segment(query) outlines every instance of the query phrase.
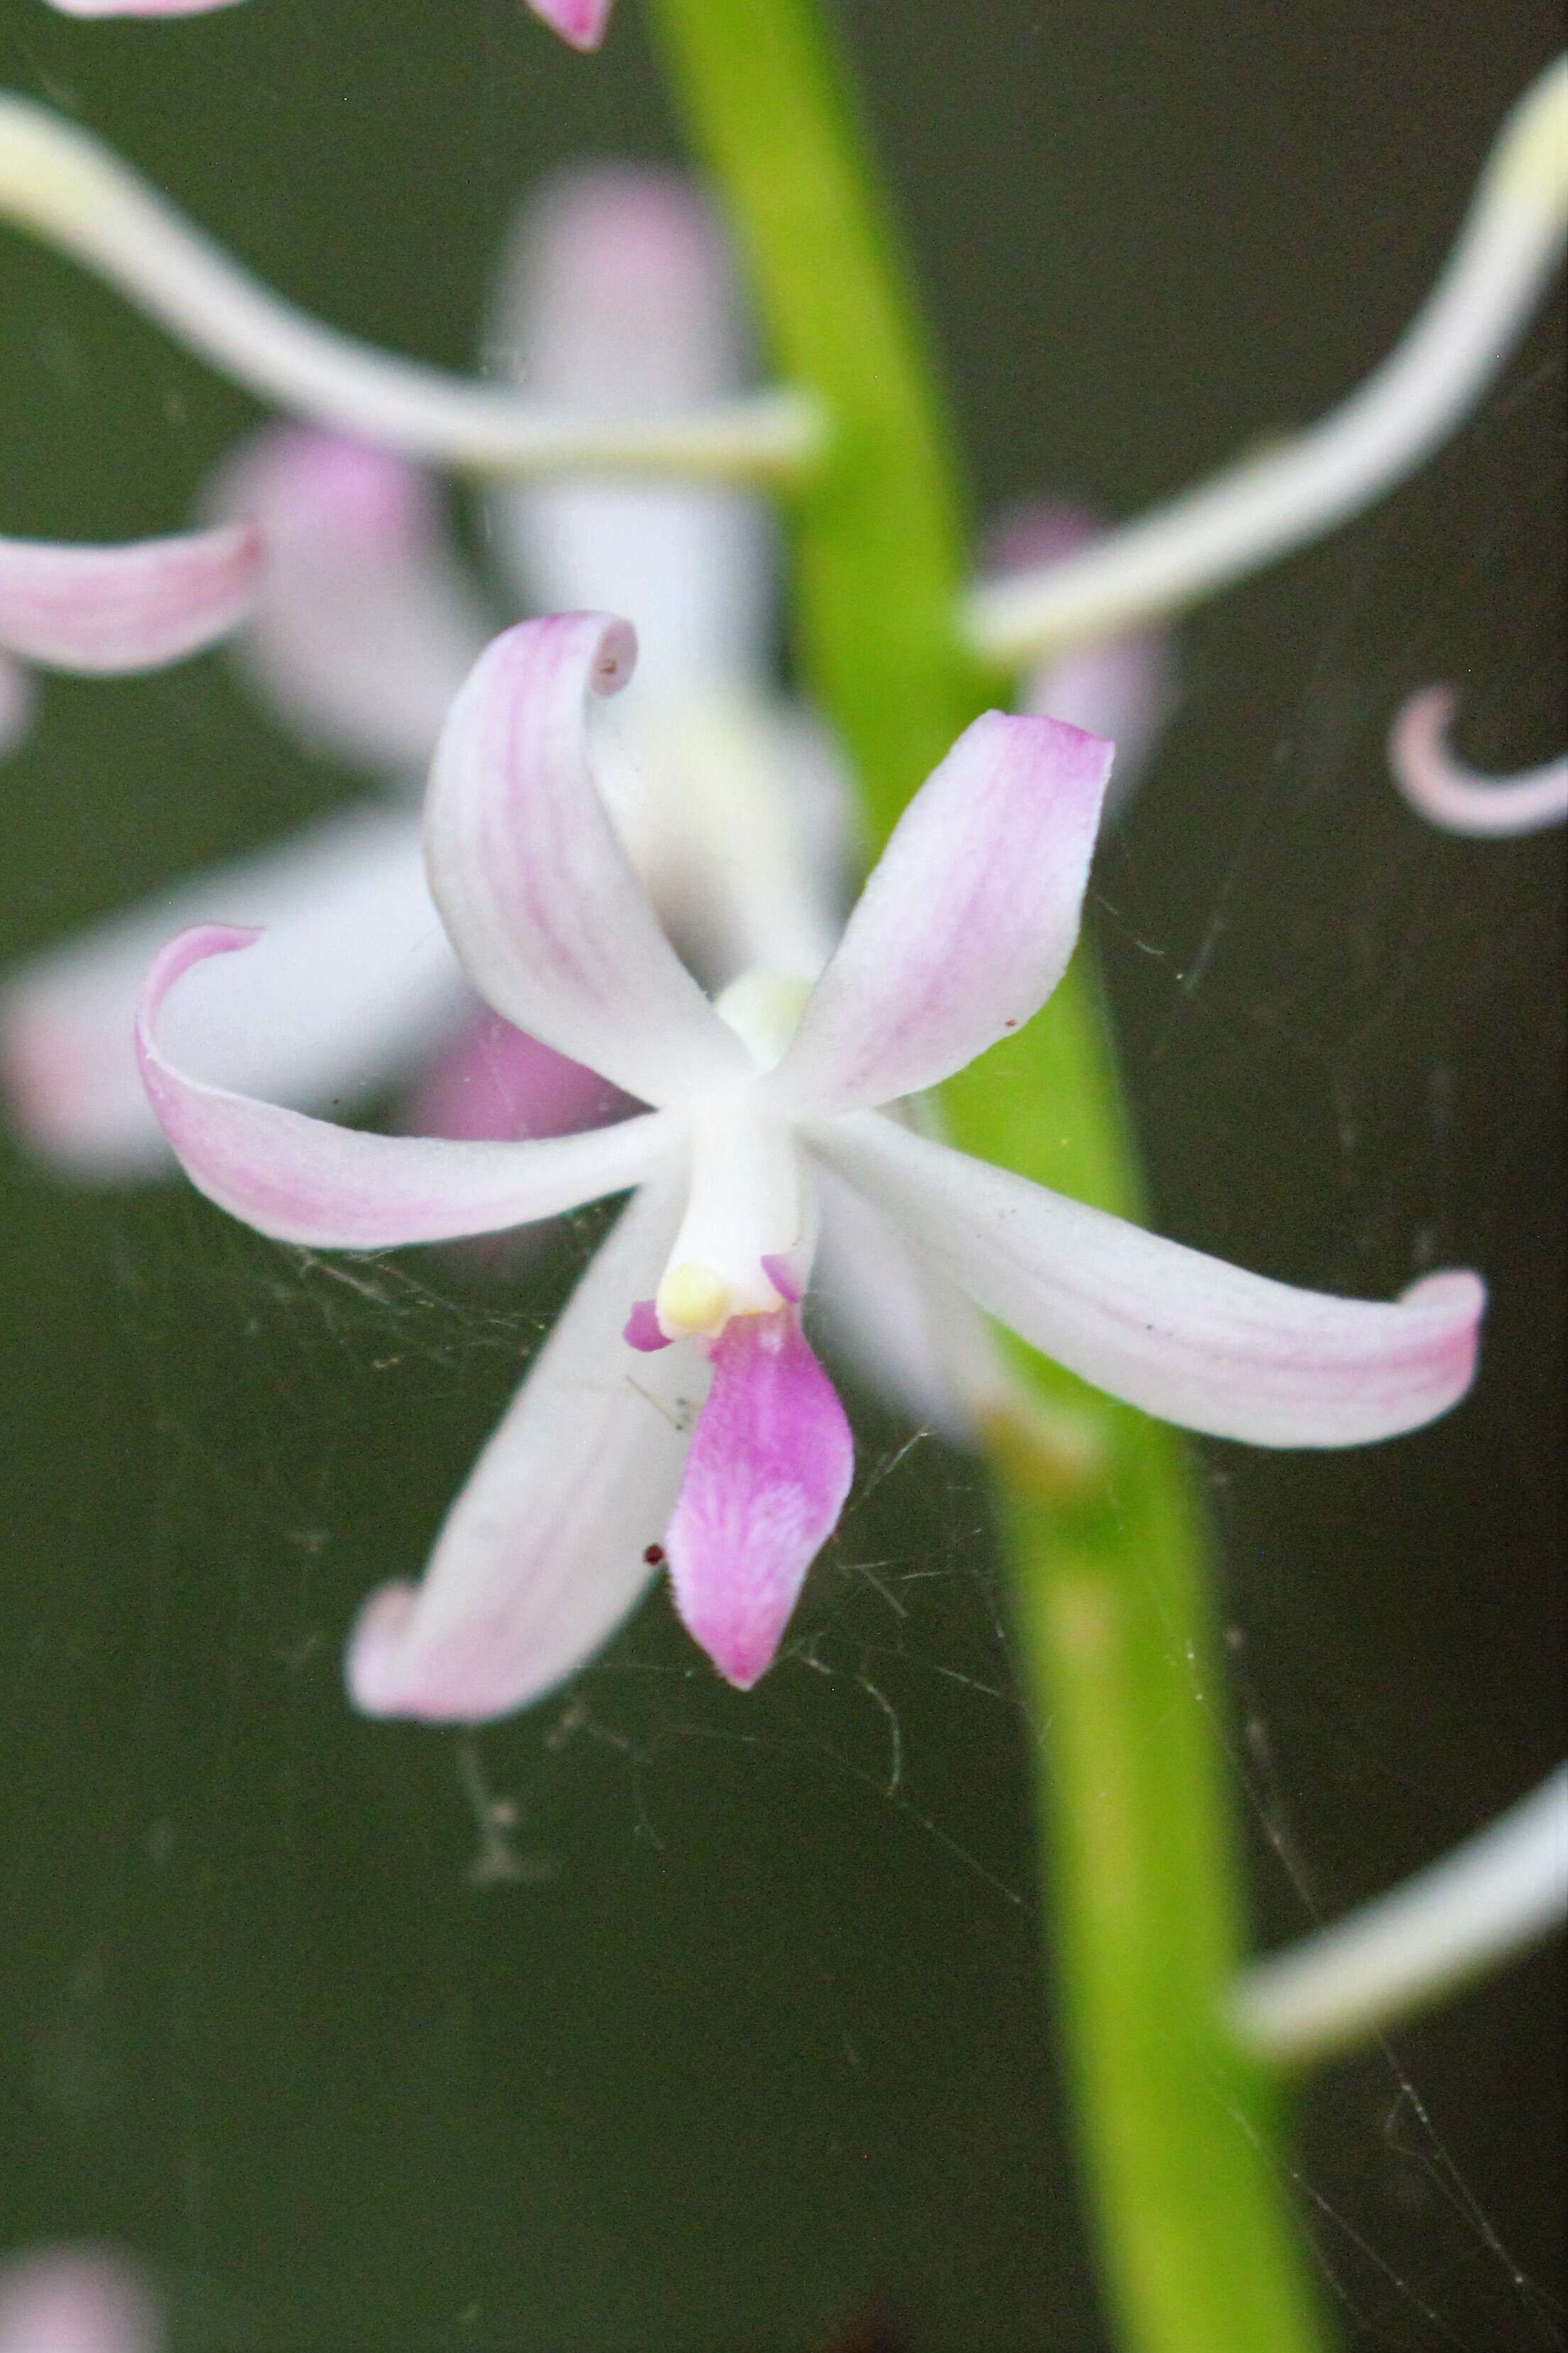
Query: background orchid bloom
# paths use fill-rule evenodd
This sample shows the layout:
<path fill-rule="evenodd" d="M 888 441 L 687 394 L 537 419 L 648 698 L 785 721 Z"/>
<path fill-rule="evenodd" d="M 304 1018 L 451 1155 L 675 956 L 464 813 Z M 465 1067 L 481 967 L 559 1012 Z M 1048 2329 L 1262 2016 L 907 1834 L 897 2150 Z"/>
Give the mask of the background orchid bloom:
<path fill-rule="evenodd" d="M 588 1124 L 614 1104 L 601 1082 L 475 1013 L 427 900 L 413 803 L 384 797 L 332 814 L 293 842 L 211 872 L 35 959 L 0 1000 L 5 1073 L 15 1115 L 33 1143 L 82 1173 L 116 1178 L 158 1168 L 166 1158 L 135 1074 L 126 1024 L 147 959 L 173 928 L 219 907 L 269 932 L 246 988 L 216 973 L 185 991 L 181 1050 L 217 1076 L 309 1104 L 410 1078 L 451 1042 L 453 1058 L 431 1068 L 421 1112 L 455 1134 L 552 1133 Z M 818 963 L 830 942 L 842 839 L 841 795 L 821 735 L 771 684 L 773 540 L 757 502 L 726 490 L 637 485 L 494 493 L 486 511 L 489 536 L 523 605 L 608 604 L 636 616 L 647 644 L 643 673 L 616 726 L 617 815 L 662 906 L 712 971 L 742 961 Z M 484 599 L 447 542 L 433 484 L 400 458 L 309 427 L 268 430 L 238 453 L 210 494 L 215 513 L 258 515 L 273 554 L 268 580 L 236 653 L 263 701 L 313 745 L 400 785 L 426 769 L 447 707 L 489 632 Z M 672 174 L 601 166 L 563 175 L 526 208 L 506 262 L 491 342 L 497 365 L 585 415 L 637 407 L 674 413 L 742 380 L 746 356 L 735 291 L 717 229 L 688 185 Z"/>
<path fill-rule="evenodd" d="M 728 1679 L 747 1689 L 772 1662 L 809 1565 L 837 1524 L 853 1473 L 848 1424 L 800 1324 L 818 1220 L 815 1172 L 822 1164 L 881 1212 L 947 1282 L 1094 1384 L 1189 1427 L 1274 1446 L 1353 1445 L 1416 1427 L 1446 1410 L 1469 1386 L 1483 1293 L 1472 1274 L 1429 1276 L 1391 1307 L 1331 1298 L 1246 1274 L 926 1139 L 880 1112 L 946 1078 L 1028 1018 L 1057 986 L 1074 945 L 1112 747 L 1056 720 L 991 713 L 973 723 L 910 804 L 821 976 L 745 974 L 711 1004 L 673 953 L 620 843 L 597 784 L 589 704 L 628 682 L 636 643 L 625 623 L 575 614 L 512 629 L 484 654 L 450 712 L 432 772 L 425 825 L 430 883 L 458 957 L 496 1011 L 656 1109 L 585 1135 L 494 1144 L 362 1135 L 199 1082 L 181 1073 L 154 1036 L 164 995 L 189 969 L 252 938 L 218 926 L 184 933 L 153 964 L 139 1022 L 142 1075 L 163 1128 L 199 1188 L 264 1233 L 311 1247 L 374 1249 L 504 1228 L 626 1189 L 637 1197 L 591 1266 L 446 1525 L 424 1588 L 387 1588 L 368 1605 L 351 1647 L 350 1687 L 368 1712 L 475 1720 L 515 1708 L 555 1683 L 606 1640 L 666 1557 L 679 1614 Z"/>
<path fill-rule="evenodd" d="M 254 601 L 261 569 L 261 542 L 253 523 L 238 520 L 212 530 L 113 546 L 91 547 L 0 537 L 0 754 L 12 747 L 26 725 L 31 704 L 28 664 L 93 676 L 155 670 L 202 649 L 232 629 Z"/>
<path fill-rule="evenodd" d="M 1389 739 L 1389 761 L 1395 784 L 1411 808 L 1442 829 L 1471 837 L 1503 838 L 1536 831 L 1568 819 L 1568 754 L 1528 772 L 1510 776 L 1489 776 L 1472 768 L 1455 755 L 1447 738 L 1458 700 L 1450 688 L 1436 686 L 1418 691 L 1406 702 L 1396 717 Z"/>
<path fill-rule="evenodd" d="M 33 2248 L 0 2261 L 0 2353 L 156 2353 L 162 2334 L 157 2304 L 135 2270 L 123 2258 L 105 2248 L 54 2245 Z"/>

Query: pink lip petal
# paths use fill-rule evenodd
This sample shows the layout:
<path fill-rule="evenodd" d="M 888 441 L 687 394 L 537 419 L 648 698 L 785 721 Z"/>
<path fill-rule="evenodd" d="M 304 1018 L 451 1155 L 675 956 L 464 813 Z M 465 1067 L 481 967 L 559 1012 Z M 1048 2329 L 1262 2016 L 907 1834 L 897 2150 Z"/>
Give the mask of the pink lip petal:
<path fill-rule="evenodd" d="M 219 1206 L 273 1238 L 323 1248 L 374 1249 L 491 1232 L 556 1214 L 639 1182 L 673 1149 L 678 1130 L 655 1113 L 589 1134 L 527 1143 L 464 1142 L 384 1135 L 349 1130 L 187 1078 L 172 1067 L 155 1043 L 154 1028 L 163 996 L 194 963 L 250 945 L 253 933 L 209 925 L 179 935 L 153 964 L 137 1016 L 137 1052 L 153 1111 L 192 1181 Z"/>
<path fill-rule="evenodd" d="M 607 29 L 613 0 L 528 0 L 534 13 L 572 47 L 587 53 L 600 47 Z"/>
<path fill-rule="evenodd" d="M 458 956 L 493 1009 L 573 1060 L 584 1062 L 643 1102 L 684 1101 L 747 1075 L 750 1059 L 673 951 L 618 839 L 598 791 L 590 760 L 586 698 L 624 685 L 636 656 L 630 627 L 603 616 L 577 614 L 522 625 L 501 635 L 484 653 L 451 709 L 437 755 L 426 806 L 426 865 L 431 889 Z"/>
<path fill-rule="evenodd" d="M 690 1417 L 705 1396 L 710 1369 L 699 1351 L 682 1348 L 630 1359 L 617 1337 L 627 1299 L 653 1287 L 679 1222 L 684 1187 L 668 1181 L 651 1184 L 637 1195 L 595 1257 L 447 1517 L 421 1587 L 389 1586 L 369 1599 L 352 1634 L 346 1668 L 351 1695 L 363 1713 L 437 1721 L 481 1722 L 525 1705 L 562 1681 L 605 1643 L 645 1590 L 658 1566 L 658 1540 L 678 1488 Z"/>
<path fill-rule="evenodd" d="M 242 513 L 255 518 L 264 535 L 269 562 L 254 609 L 234 642 L 234 655 L 261 699 L 300 735 L 336 756 L 400 775 L 426 768 L 447 709 L 486 641 L 487 617 L 454 553 L 433 478 L 401 456 L 315 427 L 279 424 L 253 435 L 230 455 L 208 486 L 204 507 L 216 520 Z"/>
<path fill-rule="evenodd" d="M 1568 820 L 1568 754 L 1515 776 L 1492 776 L 1472 769 L 1455 756 L 1446 738 L 1458 702 L 1451 689 L 1438 685 L 1417 692 L 1402 707 L 1390 734 L 1389 755 L 1394 779 L 1409 806 L 1434 824 L 1455 834 L 1479 838 L 1508 838 L 1544 828 Z"/>
<path fill-rule="evenodd" d="M 1143 1230 L 871 1115 L 814 1127 L 810 1147 L 898 1222 L 982 1307 L 1086 1380 L 1177 1425 L 1262 1445 L 1321 1448 L 1366 1443 L 1420 1427 L 1448 1409 L 1470 1386 L 1485 1293 L 1475 1274 L 1453 1271 L 1426 1277 L 1392 1303 L 1361 1302 L 1294 1288 L 1248 1272 Z"/>
<path fill-rule="evenodd" d="M 1112 756 L 1112 745 L 1051 719 L 990 712 L 973 723 L 901 817 L 805 1008 L 793 1043 L 763 1087 L 791 1111 L 820 1116 L 879 1104 L 935 1084 L 1031 1017 L 1059 980 L 1077 939 L 1082 899 Z"/>
<path fill-rule="evenodd" d="M 733 1317 L 711 1350 L 714 1380 L 691 1440 L 683 1479 L 665 1540 L 677 1609 L 688 1629 L 728 1681 L 744 1691 L 771 1665 L 810 1564 L 837 1525 L 853 1474 L 852 1440 L 840 1401 L 804 1336 L 797 1309 Z"/>
<path fill-rule="evenodd" d="M 254 524 L 240 522 L 205 532 L 102 548 L 0 538 L 0 645 L 27 659 L 64 670 L 93 675 L 158 668 L 204 648 L 233 628 L 252 602 L 261 573 L 262 543 Z"/>

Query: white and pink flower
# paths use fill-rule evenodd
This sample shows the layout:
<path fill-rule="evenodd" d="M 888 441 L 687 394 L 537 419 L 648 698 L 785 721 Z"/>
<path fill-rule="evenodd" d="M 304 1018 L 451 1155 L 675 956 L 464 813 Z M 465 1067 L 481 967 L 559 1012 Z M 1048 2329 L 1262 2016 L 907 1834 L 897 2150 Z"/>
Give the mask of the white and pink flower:
<path fill-rule="evenodd" d="M 1469 1385 L 1483 1291 L 1471 1273 L 1432 1275 L 1388 1306 L 1302 1292 L 1227 1267 L 917 1134 L 891 1107 L 947 1077 L 1030 1017 L 1055 987 L 1072 949 L 1112 754 L 1105 742 L 1046 717 L 986 714 L 965 732 L 904 815 L 820 976 L 752 971 L 711 1001 L 676 955 L 627 857 L 595 778 L 595 705 L 627 684 L 636 644 L 627 624 L 581 613 L 515 628 L 485 651 L 447 717 L 426 803 L 426 854 L 432 894 L 469 979 L 502 1018 L 652 1107 L 595 1132 L 528 1143 L 412 1139 L 355 1133 L 192 1079 L 170 1061 L 156 1035 L 163 1000 L 184 973 L 252 939 L 229 927 L 189 931 L 162 953 L 147 983 L 138 1028 L 142 1072 L 158 1119 L 195 1183 L 218 1204 L 270 1236 L 315 1248 L 374 1250 L 505 1229 L 632 1187 L 635 1198 L 592 1263 L 445 1525 L 423 1587 L 389 1586 L 369 1602 L 350 1646 L 350 1688 L 368 1713 L 473 1721 L 517 1708 L 555 1684 L 605 1641 L 667 1558 L 679 1614 L 730 1681 L 749 1687 L 773 1660 L 809 1565 L 837 1523 L 853 1472 L 848 1425 L 801 1327 L 824 1170 L 863 1198 L 931 1272 L 1089 1381 L 1186 1427 L 1263 1444 L 1321 1447 L 1361 1443 L 1416 1427 L 1446 1410 Z"/>
<path fill-rule="evenodd" d="M 584 52 L 598 48 L 604 39 L 613 0 L 527 0 L 534 14 L 571 46 Z M 235 4 L 235 0 L 52 0 L 52 5 L 62 13 L 87 19 L 117 16 L 167 17 L 206 13 Z"/>

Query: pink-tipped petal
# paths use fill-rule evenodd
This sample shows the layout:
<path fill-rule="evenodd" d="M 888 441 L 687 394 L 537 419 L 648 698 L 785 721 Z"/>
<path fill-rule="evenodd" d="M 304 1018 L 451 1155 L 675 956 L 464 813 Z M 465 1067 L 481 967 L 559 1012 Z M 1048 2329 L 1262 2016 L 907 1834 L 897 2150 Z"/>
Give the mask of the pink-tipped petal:
<path fill-rule="evenodd" d="M 0 2353 L 154 2353 L 161 2334 L 156 2302 L 131 2264 L 110 2250 L 100 2247 L 62 2245 L 38 2248 L 0 2263 Z"/>
<path fill-rule="evenodd" d="M 601 47 L 608 24 L 613 0 L 527 0 L 534 14 L 571 46 L 583 52 L 592 52 Z"/>
<path fill-rule="evenodd" d="M 28 732 L 36 700 L 36 691 L 30 670 L 0 649 L 0 758 L 14 751 Z"/>
<path fill-rule="evenodd" d="M 908 1232 L 983 1308 L 1085 1379 L 1162 1419 L 1215 1435 L 1279 1447 L 1339 1447 L 1385 1439 L 1433 1420 L 1464 1396 L 1473 1376 L 1484 1289 L 1473 1273 L 1454 1271 L 1427 1277 L 1390 1304 L 1355 1301 L 1290 1287 L 1225 1264 L 873 1116 L 824 1124 L 810 1134 L 811 1147 Z"/>
<path fill-rule="evenodd" d="M 590 756 L 587 697 L 624 685 L 636 656 L 630 628 L 599 615 L 569 615 L 523 625 L 501 635 L 482 656 L 450 712 L 433 768 L 425 813 L 429 884 L 457 952 L 479 991 L 506 1018 L 648 1103 L 679 1102 L 735 1082 L 751 1069 L 748 1055 L 675 955 L 616 836 L 595 783 Z"/>
<path fill-rule="evenodd" d="M 233 628 L 253 601 L 260 575 L 263 549 L 258 531 L 247 522 L 205 532 L 103 548 L 0 538 L 0 645 L 30 659 L 67 670 L 93 674 L 136 671 L 163 666 L 206 646 Z"/>
<path fill-rule="evenodd" d="M 990 712 L 972 724 L 912 800 L 895 829 L 801 1018 L 796 1036 L 764 1087 L 789 1109 L 824 1115 L 884 1103 L 944 1079 L 1031 1017 L 1057 986 L 1077 939 L 1085 885 L 1112 757 L 1112 745 L 1048 718 Z"/>
<path fill-rule="evenodd" d="M 365 1714 L 473 1723 L 511 1712 L 552 1688 L 602 1646 L 640 1597 L 658 1565 L 658 1541 L 679 1483 L 690 1420 L 705 1396 L 710 1369 L 697 1349 L 634 1356 L 618 1336 L 629 1300 L 654 1285 L 680 1212 L 680 1188 L 665 1183 L 639 1192 L 599 1250 L 447 1519 L 421 1587 L 387 1587 L 367 1602 L 351 1638 L 346 1671 L 353 1701 Z"/>
<path fill-rule="evenodd" d="M 438 1057 L 408 1103 L 399 1124 L 408 1133 L 466 1140 L 540 1139 L 597 1128 L 626 1116 L 633 1108 L 630 1099 L 584 1066 L 564 1057 L 483 1008 L 471 1017 L 458 1039 Z"/>
<path fill-rule="evenodd" d="M 734 275 L 719 226 L 690 183 L 673 172 L 597 164 L 562 172 L 524 206 L 500 275 L 489 346 L 493 358 L 534 397 L 585 417 L 677 416 L 740 388 L 747 371 Z M 516 578 L 525 609 L 611 611 L 630 616 L 640 638 L 637 702 L 693 681 L 762 673 L 767 659 L 774 565 L 769 516 L 756 499 L 712 489 L 600 480 L 498 491 L 488 503 L 500 550 Z"/>
<path fill-rule="evenodd" d="M 675 1150 L 678 1135 L 670 1122 L 655 1114 L 582 1135 L 530 1143 L 467 1143 L 381 1135 L 348 1130 L 184 1077 L 163 1058 L 153 1034 L 164 994 L 194 963 L 249 946 L 256 934 L 210 925 L 182 934 L 163 950 L 150 973 L 137 1017 L 137 1049 L 144 1084 L 160 1124 L 194 1184 L 219 1206 L 275 1239 L 322 1248 L 375 1249 L 489 1232 L 554 1215 L 638 1182 Z"/>
<path fill-rule="evenodd" d="M 212 518 L 251 515 L 264 533 L 268 565 L 256 605 L 232 650 L 260 697 L 305 739 L 345 761 L 400 774 L 426 769 L 447 712 L 489 635 L 485 615 L 455 555 L 433 479 L 402 457 L 320 428 L 285 424 L 263 428 L 235 450 L 210 484 L 204 503 Z"/>
<path fill-rule="evenodd" d="M 853 1475 L 852 1439 L 840 1401 L 804 1336 L 798 1312 L 793 1306 L 774 1314 L 734 1316 L 712 1348 L 713 1383 L 696 1427 L 666 1542 L 677 1609 L 689 1630 L 730 1683 L 750 1689 L 772 1663 L 812 1560 L 837 1525 Z"/>
<path fill-rule="evenodd" d="M 1391 733 L 1388 754 L 1394 780 L 1405 798 L 1418 814 L 1447 831 L 1476 838 L 1504 838 L 1540 830 L 1568 819 L 1568 754 L 1514 776 L 1495 776 L 1474 770 L 1455 757 L 1446 738 L 1458 702 L 1450 689 L 1437 685 L 1416 693 L 1402 707 Z"/>
<path fill-rule="evenodd" d="M 82 1175 L 122 1179 L 173 1165 L 135 1065 L 131 1017 L 149 965 L 169 938 L 221 908 L 232 921 L 265 927 L 266 936 L 238 967 L 223 958 L 191 975 L 160 1030 L 169 1059 L 205 1079 L 303 1109 L 358 1103 L 408 1075 L 458 1028 L 472 1001 L 427 893 L 417 818 L 374 802 L 332 815 L 279 847 L 216 868 L 40 954 L 17 970 L 0 992 L 0 1073 L 12 1119 L 33 1146 Z"/>

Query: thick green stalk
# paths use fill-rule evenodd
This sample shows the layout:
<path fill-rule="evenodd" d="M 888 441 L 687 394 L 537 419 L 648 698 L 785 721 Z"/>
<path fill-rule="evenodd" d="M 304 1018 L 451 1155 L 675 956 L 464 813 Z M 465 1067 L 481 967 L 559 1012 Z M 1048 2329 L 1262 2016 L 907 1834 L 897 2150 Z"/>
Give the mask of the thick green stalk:
<path fill-rule="evenodd" d="M 1038 1725 L 1047 1896 L 1059 1937 L 1066 2030 L 1110 2299 L 1129 2353 L 1303 2353 L 1321 2342 L 1272 2155 L 1268 2092 L 1225 2033 L 1221 2005 L 1241 1953 L 1241 1909 L 1226 1793 L 1224 1706 L 1208 1614 L 1204 1541 L 1183 1451 L 1168 1432 L 1017 1346 L 1021 1403 L 989 1432 L 1014 1572 L 1022 1661 Z M 910 795 L 995 690 L 968 658 L 955 625 L 964 553 L 955 470 L 922 339 L 866 162 L 859 125 L 814 0 L 648 0 L 697 139 L 730 202 L 784 375 L 821 399 L 834 425 L 829 462 L 793 507 L 800 654 L 811 689 L 856 757 L 873 839 L 884 839 Z M 1042 1016 L 943 1091 L 950 1132 L 962 1145 L 1107 1208 L 1136 1213 L 1140 1191 L 1091 972 L 1082 956 Z"/>

